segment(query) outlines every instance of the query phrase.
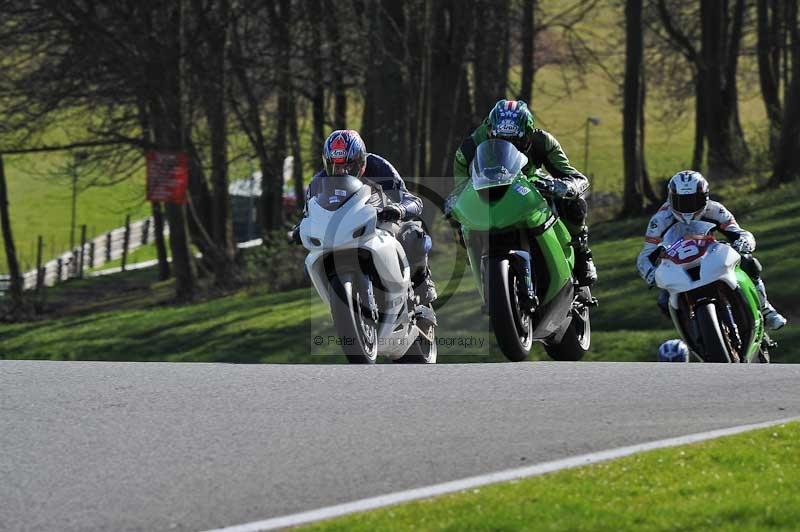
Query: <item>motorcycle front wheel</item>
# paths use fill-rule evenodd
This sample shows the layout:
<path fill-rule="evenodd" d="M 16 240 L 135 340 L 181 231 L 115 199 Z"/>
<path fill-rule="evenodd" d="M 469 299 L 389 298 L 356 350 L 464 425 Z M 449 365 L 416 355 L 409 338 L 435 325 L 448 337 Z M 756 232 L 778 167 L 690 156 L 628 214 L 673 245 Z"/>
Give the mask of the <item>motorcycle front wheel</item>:
<path fill-rule="evenodd" d="M 716 306 L 713 301 L 696 306 L 695 311 L 695 317 L 703 351 L 702 356 L 705 362 L 716 363 L 730 363 L 731 361 L 719 322 L 717 312 Z"/>
<path fill-rule="evenodd" d="M 368 291 L 355 285 L 353 278 L 333 279 L 333 293 L 331 299 L 331 309 L 335 330 L 344 353 L 348 361 L 355 364 L 375 364 L 377 359 L 377 326 L 371 315 L 365 295 Z"/>
<path fill-rule="evenodd" d="M 529 356 L 533 339 L 533 321 L 531 315 L 522 309 L 521 302 L 521 292 L 524 288 L 524 282 L 510 266 L 509 258 L 493 258 L 489 263 L 488 273 L 489 277 L 487 297 L 491 324 L 498 343 L 503 353 L 508 360 L 516 362 L 526 360 Z"/>

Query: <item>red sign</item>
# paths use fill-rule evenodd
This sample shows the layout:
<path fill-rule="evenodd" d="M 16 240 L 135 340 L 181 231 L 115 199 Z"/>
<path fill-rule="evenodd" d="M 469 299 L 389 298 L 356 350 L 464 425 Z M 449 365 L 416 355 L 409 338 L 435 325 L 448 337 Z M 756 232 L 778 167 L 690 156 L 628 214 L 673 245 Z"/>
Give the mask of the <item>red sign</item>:
<path fill-rule="evenodd" d="M 183 204 L 186 203 L 186 195 L 189 174 L 188 165 L 188 157 L 186 153 L 161 151 L 148 151 L 146 155 L 147 177 L 147 201 Z"/>

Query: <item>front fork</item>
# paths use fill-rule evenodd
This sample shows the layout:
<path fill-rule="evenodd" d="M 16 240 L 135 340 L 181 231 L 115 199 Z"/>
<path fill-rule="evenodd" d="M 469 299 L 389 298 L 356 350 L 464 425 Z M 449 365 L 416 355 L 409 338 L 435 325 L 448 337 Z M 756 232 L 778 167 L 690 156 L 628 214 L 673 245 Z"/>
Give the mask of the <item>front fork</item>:
<path fill-rule="evenodd" d="M 513 269 L 518 278 L 522 280 L 523 285 L 519 295 L 521 309 L 533 315 L 539 306 L 539 300 L 535 292 L 532 274 L 532 268 L 531 257 L 528 252 L 520 250 L 512 250 L 508 252 L 509 265 L 509 269 Z M 488 288 L 490 281 L 486 272 L 489 272 L 488 261 L 496 257 L 485 255 L 481 257 L 481 275 L 483 286 L 484 304 L 481 309 L 485 311 L 489 308 L 486 303 L 488 295 Z"/>

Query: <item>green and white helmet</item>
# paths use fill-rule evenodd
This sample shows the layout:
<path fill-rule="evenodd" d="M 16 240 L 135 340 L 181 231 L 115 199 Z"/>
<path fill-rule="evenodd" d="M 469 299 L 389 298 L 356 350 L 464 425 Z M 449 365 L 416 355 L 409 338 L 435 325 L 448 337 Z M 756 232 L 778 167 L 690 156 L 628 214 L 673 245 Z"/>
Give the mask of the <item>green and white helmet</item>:
<path fill-rule="evenodd" d="M 497 102 L 488 117 L 488 137 L 506 140 L 512 143 L 522 152 L 527 152 L 530 146 L 535 125 L 534 116 L 524 101 L 518 100 L 508 100 L 502 99 Z"/>

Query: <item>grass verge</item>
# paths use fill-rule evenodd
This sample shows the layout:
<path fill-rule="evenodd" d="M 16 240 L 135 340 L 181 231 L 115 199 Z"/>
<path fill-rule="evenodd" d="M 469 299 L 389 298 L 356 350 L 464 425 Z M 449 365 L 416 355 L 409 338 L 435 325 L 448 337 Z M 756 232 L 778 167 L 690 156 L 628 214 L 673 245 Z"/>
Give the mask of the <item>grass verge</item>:
<path fill-rule="evenodd" d="M 462 530 L 611 531 L 737 531 L 796 530 L 800 519 L 800 464 L 797 459 L 800 447 L 800 422 L 775 427 L 691 445 L 639 454 L 614 461 L 454 494 L 345 517 L 303 528 L 316 531 L 431 530 L 458 531 Z"/>

